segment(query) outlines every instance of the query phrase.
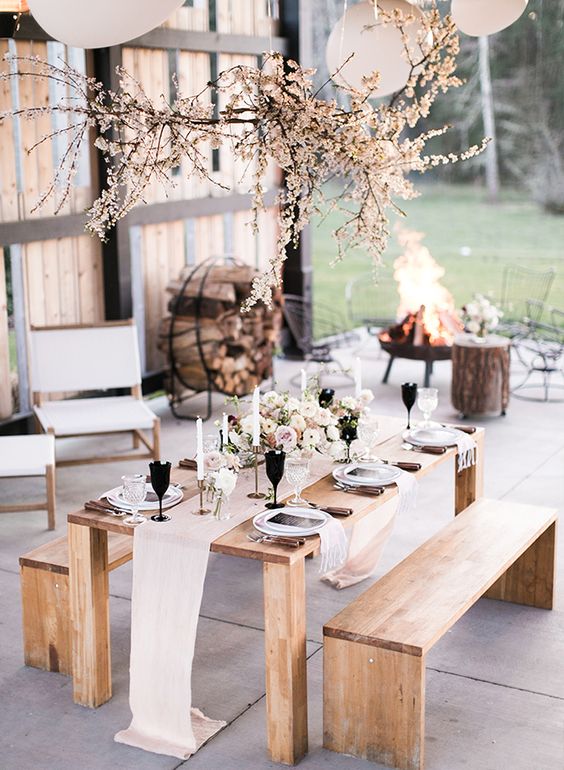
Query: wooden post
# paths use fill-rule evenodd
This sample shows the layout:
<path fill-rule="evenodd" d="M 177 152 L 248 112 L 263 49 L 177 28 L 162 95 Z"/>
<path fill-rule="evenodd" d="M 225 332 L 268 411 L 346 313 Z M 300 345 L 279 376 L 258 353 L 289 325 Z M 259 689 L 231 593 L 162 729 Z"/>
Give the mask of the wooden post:
<path fill-rule="evenodd" d="M 484 446 L 484 432 L 480 432 L 472 436 L 477 445 L 476 452 L 476 463 L 462 471 L 458 472 L 458 457 L 455 458 L 455 515 L 460 513 L 474 501 L 483 496 Z"/>
<path fill-rule="evenodd" d="M 304 558 L 289 564 L 264 563 L 265 640 L 266 680 L 267 732 L 269 753 L 272 761 L 289 765 L 296 764 L 306 753 L 308 748 L 307 717 L 305 571 Z"/>
<path fill-rule="evenodd" d="M 324 733 L 323 744 L 326 749 L 406 770 L 421 770 L 424 766 L 425 658 L 342 639 L 324 636 Z"/>
<path fill-rule="evenodd" d="M 108 558 L 107 532 L 91 527 L 69 523 L 68 528 L 69 556 L 69 578 L 71 617 L 73 694 L 75 703 L 90 707 L 97 707 L 110 699 L 112 694 L 110 648 Z"/>
<path fill-rule="evenodd" d="M 153 424 L 153 460 L 156 461 L 160 460 L 160 418 L 156 418 Z"/>
<path fill-rule="evenodd" d="M 46 479 L 47 501 L 48 525 L 48 530 L 54 530 L 56 527 L 56 504 L 55 481 L 55 469 L 54 465 L 48 465 L 46 468 Z"/>
<path fill-rule="evenodd" d="M 554 522 L 521 556 L 488 591 L 485 596 L 489 598 L 546 609 L 553 609 L 554 588 L 556 564 L 555 552 L 557 523 Z"/>

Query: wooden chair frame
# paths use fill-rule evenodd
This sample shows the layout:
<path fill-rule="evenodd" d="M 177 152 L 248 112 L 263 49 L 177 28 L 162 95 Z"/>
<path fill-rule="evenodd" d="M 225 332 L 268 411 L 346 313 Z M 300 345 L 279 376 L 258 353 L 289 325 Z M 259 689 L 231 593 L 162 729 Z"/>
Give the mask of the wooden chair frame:
<path fill-rule="evenodd" d="M 46 478 L 46 500 L 33 503 L 5 504 L 0 504 L 0 513 L 32 511 L 43 510 L 47 510 L 48 526 L 48 530 L 54 530 L 56 526 L 56 496 L 55 491 L 56 487 L 55 480 L 55 466 L 51 464 L 46 466 L 45 480 Z M 31 474 L 28 476 L 2 476 L 2 478 L 29 478 L 40 477 Z"/>
<path fill-rule="evenodd" d="M 133 449 L 137 450 L 143 445 L 149 451 L 145 452 L 123 453 L 65 460 L 56 460 L 56 465 L 60 467 L 142 459 L 160 460 L 160 418 L 155 415 L 152 428 L 153 436 L 153 441 L 141 430 L 103 431 L 95 433 L 78 433 L 57 437 L 53 430 L 46 431 L 53 435 L 56 441 L 68 438 L 80 438 L 103 435 L 119 435 L 123 433 L 131 433 Z M 134 325 L 134 319 L 111 321 L 89 324 L 75 324 L 63 326 L 32 326 L 30 331 L 39 331 L 105 328 L 115 326 Z M 47 400 L 43 392 L 32 390 L 33 406 L 40 406 Z M 142 393 L 141 382 L 130 387 L 130 394 L 136 399 L 142 402 Z M 34 419 L 38 433 L 45 432 L 43 427 L 38 417 L 34 414 Z"/>

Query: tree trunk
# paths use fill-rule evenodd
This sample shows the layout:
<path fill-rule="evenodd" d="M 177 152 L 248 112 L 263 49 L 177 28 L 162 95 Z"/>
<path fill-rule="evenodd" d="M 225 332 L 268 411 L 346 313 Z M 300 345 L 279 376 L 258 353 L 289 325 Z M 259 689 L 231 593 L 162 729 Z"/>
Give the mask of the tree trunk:
<path fill-rule="evenodd" d="M 490 67 L 489 42 L 487 36 L 480 36 L 479 41 L 479 64 L 481 99 L 483 123 L 485 133 L 491 140 L 485 151 L 485 160 L 486 182 L 489 201 L 496 203 L 499 199 L 499 177 L 494 106 Z"/>

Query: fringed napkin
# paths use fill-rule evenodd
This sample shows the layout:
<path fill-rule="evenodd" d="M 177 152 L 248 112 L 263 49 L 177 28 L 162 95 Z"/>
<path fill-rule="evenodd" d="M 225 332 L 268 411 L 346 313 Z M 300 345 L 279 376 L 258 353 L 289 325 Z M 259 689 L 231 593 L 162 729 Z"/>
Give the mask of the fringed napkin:
<path fill-rule="evenodd" d="M 470 435 L 459 430 L 456 430 L 456 443 L 458 455 L 458 472 L 465 470 L 476 463 L 476 442 L 472 439 Z"/>

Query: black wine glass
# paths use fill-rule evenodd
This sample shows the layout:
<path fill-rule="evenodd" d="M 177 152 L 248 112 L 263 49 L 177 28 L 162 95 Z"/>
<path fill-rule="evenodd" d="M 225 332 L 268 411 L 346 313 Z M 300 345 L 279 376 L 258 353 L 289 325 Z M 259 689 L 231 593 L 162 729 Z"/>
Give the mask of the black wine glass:
<path fill-rule="evenodd" d="M 151 483 L 154 491 L 158 498 L 159 502 L 159 515 L 155 514 L 151 516 L 151 520 L 158 522 L 164 522 L 170 520 L 170 516 L 162 512 L 162 500 L 169 487 L 170 482 L 171 462 L 156 461 L 149 463 Z"/>
<path fill-rule="evenodd" d="M 265 452 L 265 465 L 266 475 L 272 484 L 274 493 L 274 498 L 272 502 L 266 504 L 266 508 L 279 508 L 284 507 L 284 503 L 277 503 L 277 488 L 284 474 L 285 459 L 286 455 L 283 450 L 274 449 Z"/>
<path fill-rule="evenodd" d="M 418 387 L 416 383 L 403 383 L 401 387 L 402 399 L 404 404 L 407 409 L 408 413 L 407 429 L 410 430 L 410 416 L 411 410 L 414 405 L 416 401 L 417 395 L 417 389 Z"/>
<path fill-rule="evenodd" d="M 346 443 L 347 449 L 347 453 L 346 462 L 349 463 L 351 462 L 350 453 L 350 448 L 351 444 L 357 437 L 357 429 L 356 425 L 351 422 L 346 421 L 342 426 L 340 431 L 341 439 Z"/>
<path fill-rule="evenodd" d="M 324 388 L 320 390 L 318 399 L 319 405 L 323 408 L 328 408 L 331 404 L 333 400 L 335 394 L 335 390 L 331 388 Z"/>

